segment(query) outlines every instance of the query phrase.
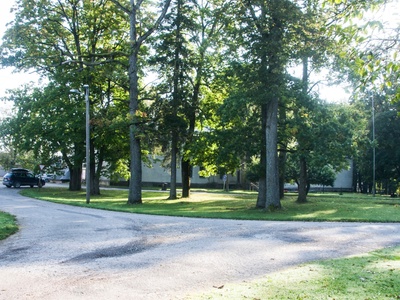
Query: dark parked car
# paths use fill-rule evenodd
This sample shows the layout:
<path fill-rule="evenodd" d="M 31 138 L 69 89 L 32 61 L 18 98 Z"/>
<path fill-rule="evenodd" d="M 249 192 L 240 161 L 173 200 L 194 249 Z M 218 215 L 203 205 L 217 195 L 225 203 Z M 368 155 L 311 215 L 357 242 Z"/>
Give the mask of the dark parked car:
<path fill-rule="evenodd" d="M 28 186 L 32 187 L 40 185 L 39 184 L 39 178 L 34 176 L 29 170 L 25 169 L 17 168 L 15 168 L 10 170 L 12 171 L 3 176 L 3 185 L 7 186 L 9 188 L 13 187 L 18 188 L 22 186 Z M 44 186 L 45 184 L 45 180 L 41 179 L 41 185 Z"/>

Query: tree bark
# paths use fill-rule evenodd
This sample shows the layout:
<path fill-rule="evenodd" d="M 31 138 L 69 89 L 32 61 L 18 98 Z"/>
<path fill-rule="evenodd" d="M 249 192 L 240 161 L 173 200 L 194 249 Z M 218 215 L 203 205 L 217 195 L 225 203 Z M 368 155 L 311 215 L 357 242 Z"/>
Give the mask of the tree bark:
<path fill-rule="evenodd" d="M 261 142 L 262 146 L 260 154 L 260 158 L 261 172 L 259 180 L 259 186 L 256 207 L 261 208 L 265 208 L 266 206 L 266 196 L 267 198 L 266 189 L 266 154 L 266 134 L 261 135 Z M 266 133 L 267 111 L 267 105 L 262 103 L 261 108 L 261 121 L 262 133 Z"/>
<path fill-rule="evenodd" d="M 279 195 L 279 180 L 277 146 L 277 127 L 278 105 L 278 97 L 273 97 L 267 105 L 266 132 L 265 130 L 266 142 L 266 203 L 265 207 L 268 209 L 277 209 L 281 208 L 281 205 Z"/>
<path fill-rule="evenodd" d="M 181 65 L 180 58 L 182 47 L 181 37 L 182 5 L 182 0 L 177 0 L 177 15 L 175 21 L 176 26 L 175 37 L 174 65 L 173 76 L 173 87 L 172 104 L 172 108 L 173 120 L 178 119 L 178 108 L 182 101 L 182 92 L 180 89 L 180 85 Z M 176 189 L 177 185 L 177 165 L 178 147 L 178 143 L 179 135 L 181 131 L 177 123 L 172 124 L 171 141 L 171 161 L 170 192 L 169 199 L 172 200 L 177 199 L 177 193 Z"/>
<path fill-rule="evenodd" d="M 136 34 L 136 11 L 134 7 L 133 0 L 131 0 L 130 25 L 130 35 L 132 46 L 132 48 L 129 60 L 129 94 L 130 100 L 129 105 L 131 120 L 133 120 L 129 127 L 130 147 L 130 173 L 131 177 L 129 183 L 129 187 L 128 204 L 142 204 L 142 194 L 141 187 L 142 179 L 141 156 L 141 143 L 139 138 L 137 135 L 138 131 L 137 124 L 135 124 L 135 118 L 138 107 L 138 51 L 140 47 L 137 43 Z"/>
<path fill-rule="evenodd" d="M 298 192 L 298 196 L 297 201 L 299 203 L 303 203 L 307 202 L 307 180 L 308 182 L 307 165 L 305 155 L 306 150 L 299 150 L 304 153 L 300 155 L 300 159 L 299 164 L 300 164 Z M 303 94 L 306 95 L 308 94 L 308 84 L 309 80 L 308 71 L 308 57 L 304 56 L 302 59 L 303 72 L 302 79 L 302 86 Z M 306 148 L 305 146 L 306 142 L 303 138 L 298 141 L 300 147 Z"/>
<path fill-rule="evenodd" d="M 82 175 L 82 164 L 78 165 L 74 165 L 70 167 L 69 166 L 70 175 L 69 190 L 72 191 L 77 191 L 81 190 L 82 184 L 81 185 Z"/>
<path fill-rule="evenodd" d="M 181 167 L 182 185 L 182 198 L 189 198 L 190 196 L 190 183 L 191 171 L 191 167 L 190 160 L 183 158 L 182 157 L 181 163 Z"/>
<path fill-rule="evenodd" d="M 300 159 L 300 173 L 299 177 L 298 194 L 297 202 L 299 203 L 303 203 L 307 202 L 307 165 L 304 156 L 301 156 Z"/>
<path fill-rule="evenodd" d="M 128 204 L 142 204 L 142 193 L 141 189 L 142 177 L 141 152 L 141 146 L 140 139 L 136 137 L 134 132 L 135 130 L 135 126 L 131 124 L 130 129 L 130 173 L 131 175 L 129 183 L 129 187 Z"/>
<path fill-rule="evenodd" d="M 98 155 L 97 162 L 97 167 L 95 167 L 95 162 L 93 162 L 93 167 L 91 170 L 91 174 L 93 174 L 93 180 L 91 186 L 91 195 L 100 195 L 100 182 L 101 172 L 103 167 L 104 157 L 103 152 L 100 148 Z M 93 153 L 92 152 L 91 157 L 95 157 L 94 154 L 94 150 Z"/>
<path fill-rule="evenodd" d="M 265 208 L 266 206 L 266 180 L 265 176 L 263 176 L 259 179 L 258 190 L 258 194 L 256 206 L 258 208 Z"/>
<path fill-rule="evenodd" d="M 288 143 L 286 139 L 281 140 L 282 147 L 281 145 L 282 151 L 280 151 L 278 155 L 279 163 L 278 161 L 279 169 L 279 193 L 280 199 L 284 199 L 284 187 L 286 179 L 285 172 L 286 172 L 286 168 L 287 152 L 286 153 L 287 145 Z M 279 109 L 279 119 L 280 119 L 282 123 L 286 122 L 287 116 L 286 111 L 286 107 L 282 104 Z"/>
<path fill-rule="evenodd" d="M 69 158 L 65 150 L 62 150 L 62 156 L 68 167 L 70 173 L 69 190 L 72 191 L 80 191 L 82 187 L 82 165 L 83 161 L 81 160 L 75 160 L 72 162 Z M 78 147 L 78 144 L 74 144 L 75 153 L 74 158 L 82 156 L 81 149 L 85 149 L 80 144 Z"/>
<path fill-rule="evenodd" d="M 285 151 L 281 151 L 279 154 L 278 159 L 279 157 L 279 195 L 280 199 L 284 198 L 284 194 L 285 176 L 285 170 L 287 154 Z"/>
<path fill-rule="evenodd" d="M 195 85 L 192 99 L 191 108 L 188 114 L 189 126 L 187 134 L 186 143 L 191 143 L 193 140 L 194 130 L 195 132 L 196 113 L 199 103 L 199 99 L 201 80 L 201 76 L 199 75 L 196 80 L 196 84 Z M 192 172 L 192 167 L 190 158 L 185 158 L 184 153 L 181 162 L 182 171 L 181 169 L 182 181 L 182 198 L 190 198 L 190 186 L 191 182 L 190 180 Z M 197 72 L 199 73 L 202 71 L 200 67 Z"/>
<path fill-rule="evenodd" d="M 170 190 L 169 199 L 172 200 L 177 199 L 177 187 L 176 189 L 177 183 L 176 185 L 177 177 L 177 154 L 178 150 L 177 141 L 177 134 L 179 134 L 175 131 L 176 132 L 172 132 L 171 151 L 171 167 L 170 186 Z"/>

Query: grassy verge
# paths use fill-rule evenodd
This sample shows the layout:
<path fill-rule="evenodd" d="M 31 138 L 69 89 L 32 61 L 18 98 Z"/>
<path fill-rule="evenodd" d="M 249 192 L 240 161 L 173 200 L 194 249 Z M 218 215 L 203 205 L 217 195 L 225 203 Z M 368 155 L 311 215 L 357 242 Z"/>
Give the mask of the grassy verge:
<path fill-rule="evenodd" d="M 13 234 L 18 231 L 18 226 L 15 217 L 9 214 L 4 212 L 0 212 L 0 240 L 2 240 Z"/>
<path fill-rule="evenodd" d="M 194 217 L 259 220 L 321 221 L 394 222 L 400 222 L 400 199 L 383 196 L 371 196 L 356 194 L 312 194 L 308 196 L 309 201 L 305 204 L 296 204 L 296 194 L 288 194 L 282 201 L 283 209 L 271 212 L 255 208 L 257 193 L 247 192 L 215 193 L 206 192 L 192 193 L 190 199 L 167 200 L 168 192 L 151 191 L 143 192 L 143 205 L 127 205 L 128 190 L 102 190 L 101 195 L 92 197 L 89 206 L 85 202 L 85 191 L 71 192 L 64 188 L 44 188 L 42 189 L 24 189 L 20 192 L 24 195 L 43 200 L 72 205 L 102 209 L 147 214 Z"/>
<path fill-rule="evenodd" d="M 273 273 L 254 281 L 237 284 L 229 284 L 216 288 L 214 292 L 206 294 L 189 296 L 185 299 L 288 299 L 351 299 L 355 300 L 378 299 L 400 299 L 400 247 L 395 247 L 369 253 L 365 255 L 341 259 L 322 261 L 301 265 L 282 272 Z"/>

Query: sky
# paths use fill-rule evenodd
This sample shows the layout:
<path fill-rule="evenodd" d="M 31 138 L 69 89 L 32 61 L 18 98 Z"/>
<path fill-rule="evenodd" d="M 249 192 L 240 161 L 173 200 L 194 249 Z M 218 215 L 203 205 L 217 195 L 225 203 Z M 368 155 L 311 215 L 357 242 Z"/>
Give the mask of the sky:
<path fill-rule="evenodd" d="M 6 96 L 6 90 L 17 88 L 23 84 L 32 81 L 37 82 L 38 78 L 35 74 L 23 73 L 14 73 L 10 67 L 6 69 L 0 69 L 0 98 Z M 321 98 L 331 102 L 346 102 L 349 97 L 344 88 L 335 86 L 334 87 L 320 86 L 319 90 Z M 14 0 L 1 0 L 0 19 L 0 37 L 2 37 L 6 28 L 7 23 L 13 20 L 13 16 L 10 12 L 11 7 L 14 5 Z M 399 1 L 394 1 L 393 9 L 387 9 L 385 13 L 389 15 L 389 17 L 384 17 L 395 19 L 397 24 L 400 18 L 396 7 L 399 3 Z M 0 113 L 3 114 L 5 107 L 4 103 L 0 102 Z"/>
<path fill-rule="evenodd" d="M 0 97 L 5 96 L 5 91 L 8 89 L 18 88 L 21 84 L 28 82 L 32 80 L 36 81 L 38 77 L 32 74 L 23 73 L 13 74 L 12 68 L 8 68 L 6 69 L 0 69 Z M 2 3 L 0 11 L 0 37 L 2 37 L 5 31 L 7 23 L 13 20 L 13 15 L 9 12 L 14 3 L 14 0 L 1 0 Z"/>
<path fill-rule="evenodd" d="M 13 73 L 13 68 L 8 68 L 4 69 L 0 69 L 0 98 L 6 96 L 6 89 L 13 89 L 17 88 L 23 84 L 32 81 L 37 82 L 38 76 L 34 74 L 24 73 Z M 7 23 L 13 20 L 13 15 L 9 12 L 14 3 L 14 0 L 1 0 L 0 17 L 0 38 L 2 37 L 5 31 Z M 0 101 L 0 116 L 2 116 L 9 111 L 9 103 L 8 105 L 2 101 Z"/>

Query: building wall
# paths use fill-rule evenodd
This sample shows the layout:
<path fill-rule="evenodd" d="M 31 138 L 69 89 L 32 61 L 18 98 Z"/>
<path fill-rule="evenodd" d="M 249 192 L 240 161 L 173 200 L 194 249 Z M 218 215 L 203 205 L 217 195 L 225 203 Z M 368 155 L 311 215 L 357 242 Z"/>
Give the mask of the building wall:
<path fill-rule="evenodd" d="M 313 191 L 342 191 L 351 192 L 353 189 L 353 163 L 354 162 L 350 161 L 350 166 L 348 170 L 343 170 L 338 173 L 337 174 L 334 183 L 333 187 L 329 186 L 315 185 L 311 185 L 310 190 Z M 297 184 L 291 184 L 287 183 L 289 184 L 285 184 L 285 189 L 291 191 L 297 191 Z"/>
<path fill-rule="evenodd" d="M 160 158 L 155 158 L 157 159 L 152 160 L 152 167 L 149 167 L 143 163 L 142 168 L 142 182 L 145 184 L 169 183 L 171 174 L 170 170 L 165 168 L 162 166 Z M 199 174 L 200 169 L 198 166 L 194 166 L 192 171 L 191 184 L 193 186 L 207 186 L 205 185 L 212 186 L 222 186 L 224 182 L 223 178 L 220 176 L 201 177 Z M 232 175 L 228 175 L 227 181 L 231 184 L 237 184 L 237 176 Z M 177 172 L 177 184 L 182 184 L 181 170 L 178 165 Z"/>
<path fill-rule="evenodd" d="M 338 173 L 336 179 L 334 183 L 334 188 L 339 189 L 344 189 L 349 190 L 347 189 L 352 189 L 353 185 L 353 163 L 351 160 L 349 170 L 342 170 L 342 171 Z"/>

